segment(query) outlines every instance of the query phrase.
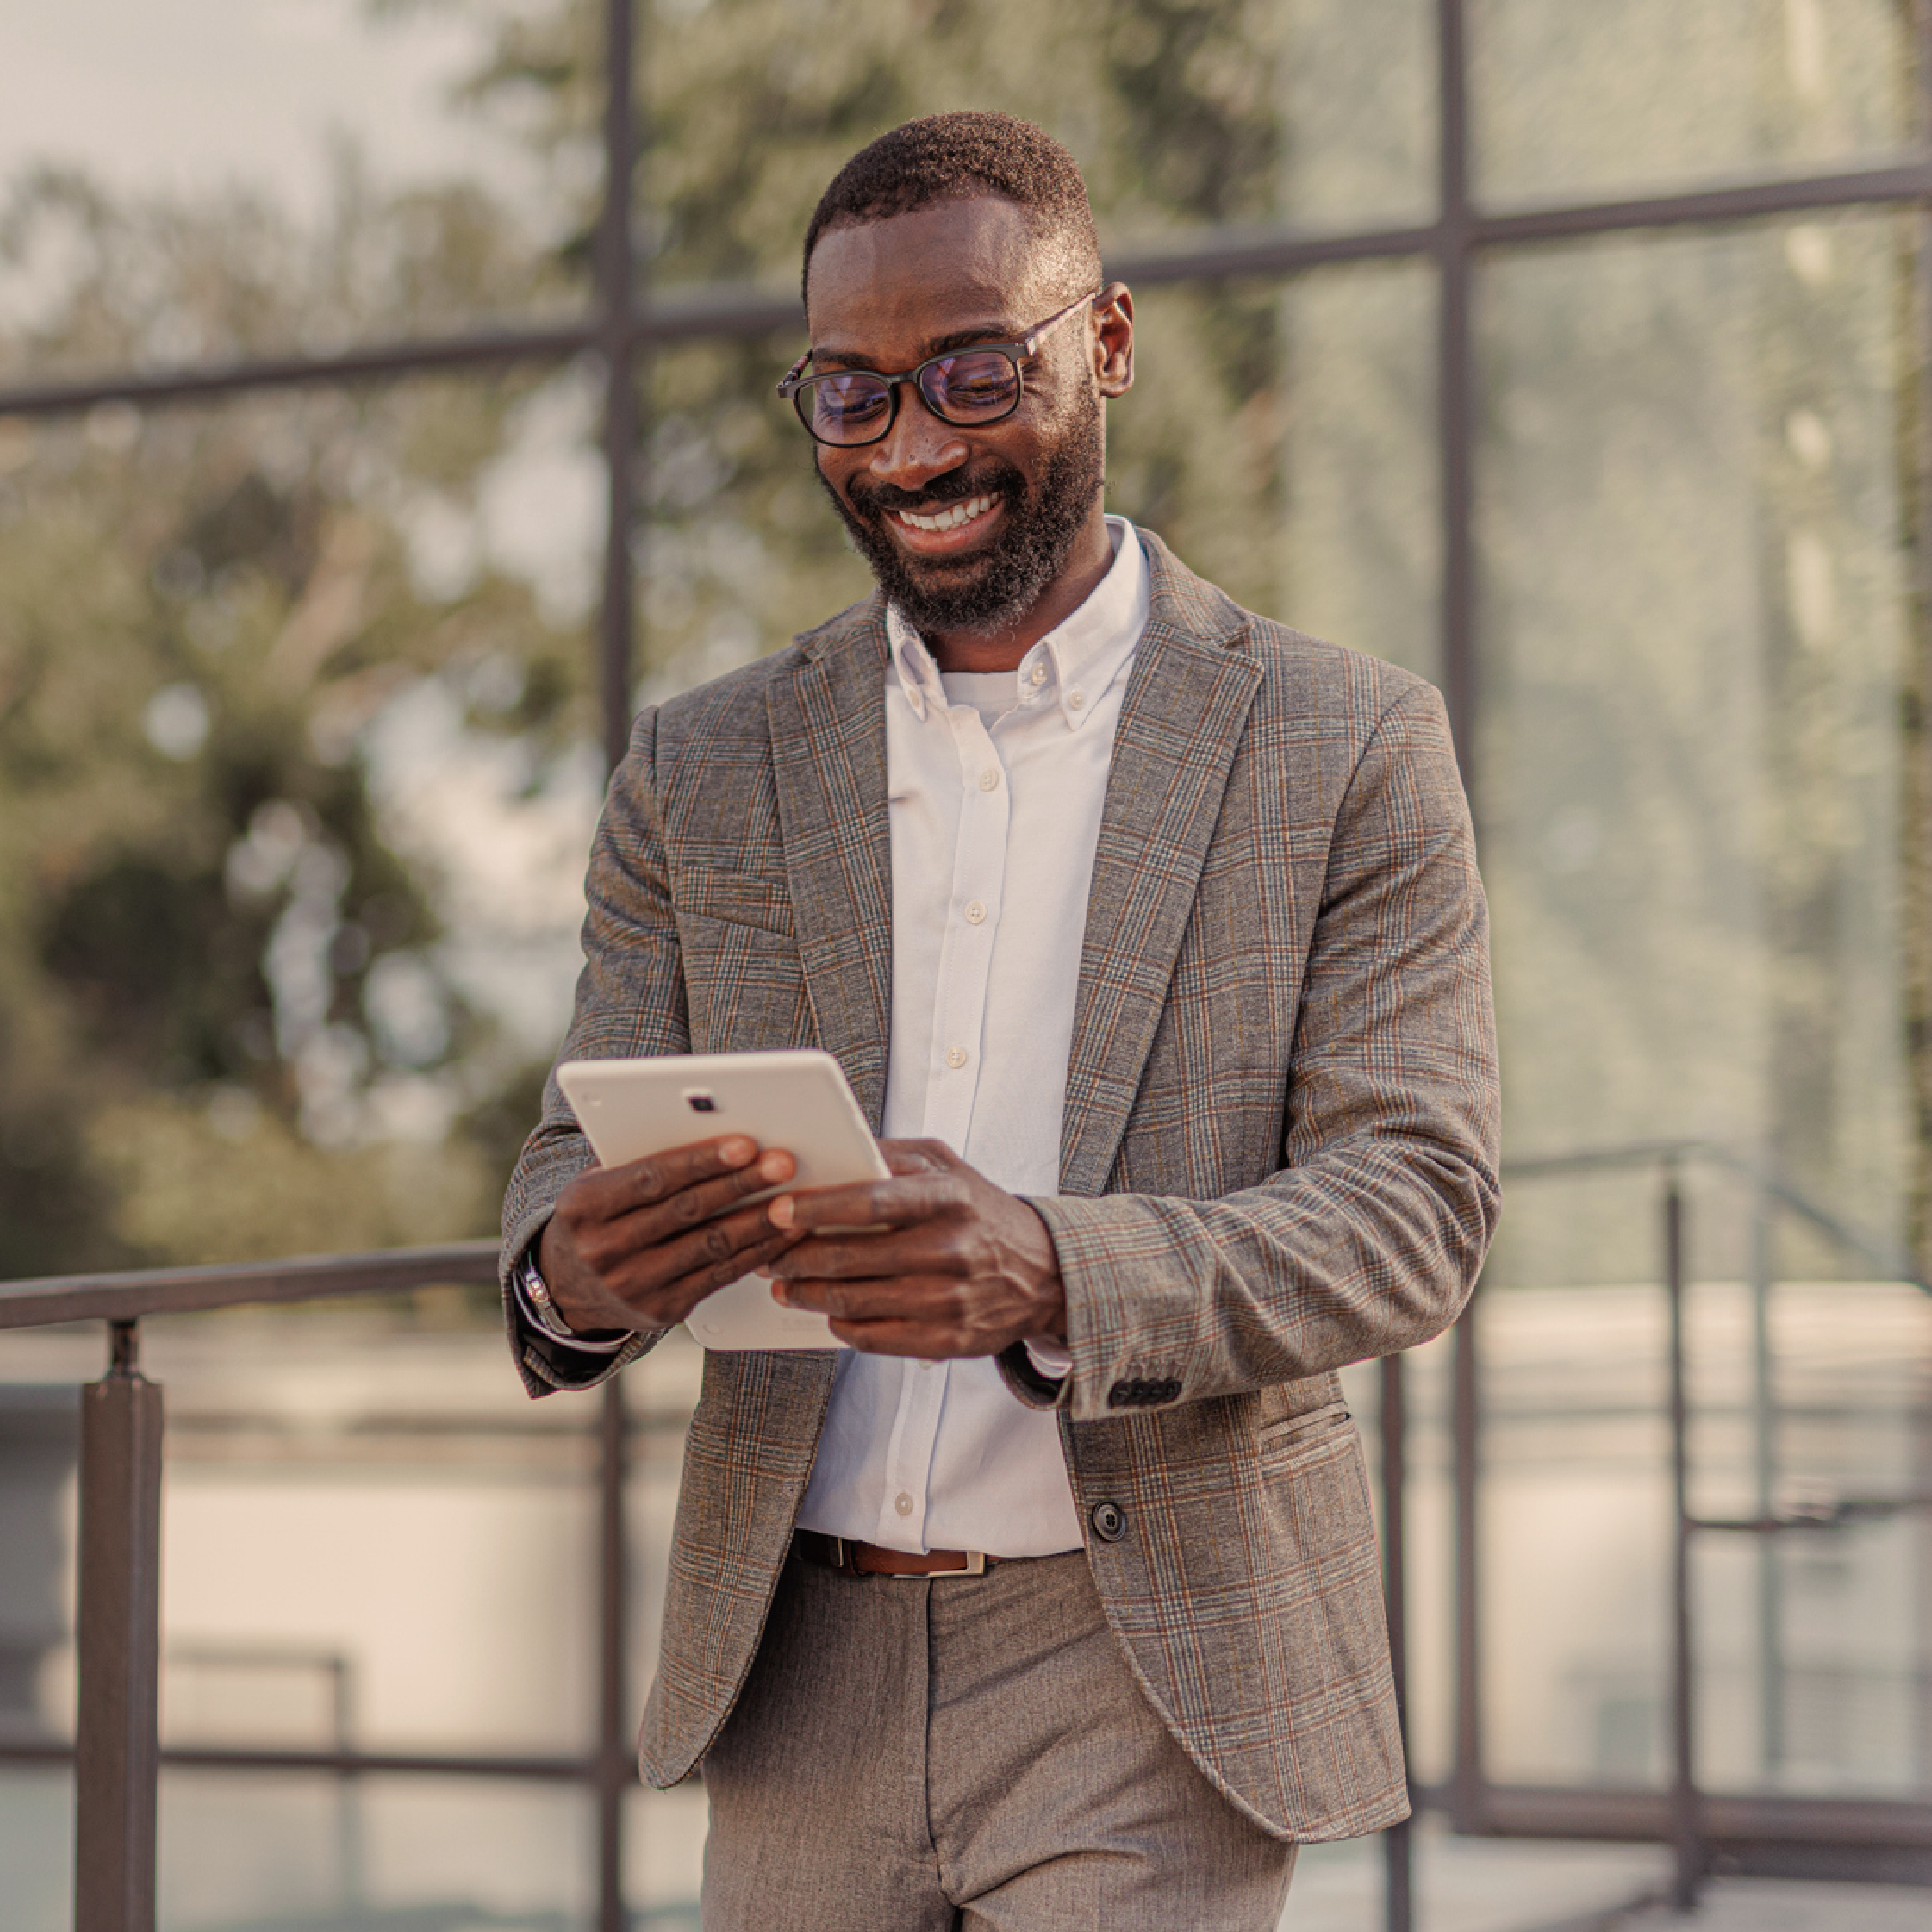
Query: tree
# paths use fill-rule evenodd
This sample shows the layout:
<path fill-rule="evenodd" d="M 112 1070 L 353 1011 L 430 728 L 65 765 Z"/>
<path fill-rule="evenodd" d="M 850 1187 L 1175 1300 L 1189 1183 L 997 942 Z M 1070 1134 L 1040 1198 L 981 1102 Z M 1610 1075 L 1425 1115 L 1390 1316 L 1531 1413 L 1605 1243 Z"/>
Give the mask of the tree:
<path fill-rule="evenodd" d="M 498 1094 L 530 1087 L 500 1029 L 459 989 L 443 948 L 436 884 L 396 851 L 376 796 L 370 728 L 409 690 L 436 679 L 475 729 L 526 738 L 533 765 L 588 733 L 585 649 L 576 627 L 545 618 L 529 587 L 486 565 L 441 596 L 424 586 L 410 539 L 427 510 L 463 508 L 538 377 L 250 396 L 216 408 L 100 409 L 79 423 L 0 424 L 0 1271 L 14 1274 L 104 1263 L 348 1248 L 487 1230 L 507 1159 Z M 127 365 L 164 340 L 169 356 L 240 354 L 323 332 L 440 326 L 543 274 L 498 211 L 466 190 L 380 201 L 345 161 L 332 226 L 304 238 L 261 201 L 119 206 L 76 177 L 43 174 L 19 185 L 7 208 L 0 241 L 14 257 L 58 247 L 69 271 L 33 325 L 3 346 L 9 364 Z M 396 1117 L 415 1109 L 432 1132 L 395 1140 Z"/>

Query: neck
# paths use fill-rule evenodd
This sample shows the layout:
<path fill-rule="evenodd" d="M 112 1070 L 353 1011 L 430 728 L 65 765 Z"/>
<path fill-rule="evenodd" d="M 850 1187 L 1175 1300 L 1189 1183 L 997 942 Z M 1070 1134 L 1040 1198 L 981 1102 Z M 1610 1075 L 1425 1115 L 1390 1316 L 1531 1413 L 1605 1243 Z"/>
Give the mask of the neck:
<path fill-rule="evenodd" d="M 1096 502 L 1092 516 L 1083 528 L 1064 568 L 1025 612 L 1008 624 L 991 631 L 962 631 L 925 634 L 925 640 L 941 671 L 973 673 L 1015 670 L 1031 647 L 1067 619 L 1093 593 L 1113 564 L 1114 556 L 1102 507 Z"/>

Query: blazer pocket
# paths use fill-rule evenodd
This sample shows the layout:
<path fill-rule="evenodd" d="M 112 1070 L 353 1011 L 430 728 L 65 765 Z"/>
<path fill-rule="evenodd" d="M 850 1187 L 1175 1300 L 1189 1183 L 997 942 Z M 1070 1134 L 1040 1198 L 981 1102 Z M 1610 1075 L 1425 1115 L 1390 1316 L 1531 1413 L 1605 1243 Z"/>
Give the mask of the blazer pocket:
<path fill-rule="evenodd" d="M 1302 1414 L 1287 1417 L 1265 1426 L 1257 1435 L 1256 1447 L 1264 1461 L 1275 1464 L 1328 1446 L 1337 1438 L 1354 1435 L 1354 1425 L 1346 1405 L 1338 1401 Z"/>

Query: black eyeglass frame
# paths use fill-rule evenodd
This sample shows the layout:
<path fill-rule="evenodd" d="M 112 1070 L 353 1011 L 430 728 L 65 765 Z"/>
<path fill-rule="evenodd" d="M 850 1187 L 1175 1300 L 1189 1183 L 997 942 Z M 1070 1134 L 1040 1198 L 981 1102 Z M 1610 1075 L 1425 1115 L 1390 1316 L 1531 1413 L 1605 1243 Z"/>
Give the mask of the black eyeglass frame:
<path fill-rule="evenodd" d="M 1030 329 L 1017 340 L 968 344 L 943 351 L 906 371 L 893 374 L 873 370 L 838 368 L 808 376 L 803 373 L 813 352 L 808 349 L 776 385 L 779 397 L 792 401 L 799 420 L 813 440 L 824 446 L 845 449 L 868 447 L 889 436 L 899 413 L 901 387 L 909 384 L 934 416 L 951 427 L 978 429 L 1004 421 L 1016 413 L 1025 395 L 1025 377 L 1022 361 L 1035 357 L 1050 332 L 1089 303 L 1097 313 L 1123 294 L 1125 285 L 1114 282 L 1083 295 Z M 948 416 L 921 382 L 926 371 L 959 356 L 993 352 L 1006 358 L 1013 368 L 1014 393 L 1010 404 L 997 414 L 961 421 Z M 886 385 L 889 406 L 885 420 L 875 434 L 848 442 L 837 442 L 819 435 L 810 420 L 810 392 L 818 384 L 856 375 L 870 375 Z"/>

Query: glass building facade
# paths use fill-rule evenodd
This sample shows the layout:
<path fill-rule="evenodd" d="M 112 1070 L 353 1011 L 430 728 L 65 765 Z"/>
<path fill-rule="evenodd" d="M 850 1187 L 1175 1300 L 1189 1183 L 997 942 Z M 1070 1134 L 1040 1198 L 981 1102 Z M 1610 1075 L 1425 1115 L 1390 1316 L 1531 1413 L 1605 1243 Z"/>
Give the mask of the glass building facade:
<path fill-rule="evenodd" d="M 1511 1172 L 1504 1225 L 1470 1324 L 1410 1361 L 1410 1719 L 1419 1782 L 1466 1827 L 1619 1835 L 1576 1811 L 1541 1826 L 1511 1791 L 1660 1792 L 1671 1780 L 1670 1492 L 1657 1188 L 1668 1169 L 1686 1202 L 1693 1507 L 1727 1521 L 1852 1510 L 1838 1529 L 1696 1540 L 1697 1774 L 1709 1792 L 1932 1805 L 1932 1521 L 1903 1504 L 1932 1491 L 1932 651 L 1926 615 L 1931 26 L 1922 0 L 1234 0 L 517 1 L 432 10 L 197 0 L 170 24 L 93 0 L 24 33 L 0 180 L 0 1268 L 15 1276 L 481 1235 L 568 1007 L 582 854 L 603 774 L 634 705 L 740 665 L 866 591 L 773 384 L 803 344 L 796 244 L 822 183 L 866 138 L 918 112 L 992 104 L 1047 125 L 1087 173 L 1110 267 L 1138 293 L 1138 386 L 1111 416 L 1109 499 L 1253 609 L 1415 668 L 1444 688 L 1469 785 L 1492 914 Z M 596 1428 L 512 1402 L 476 1302 L 434 1298 L 341 1317 L 198 1320 L 156 1349 L 182 1394 L 171 1472 L 167 1737 L 181 1751 L 272 1744 L 317 1761 L 272 1775 L 206 1764 L 171 1770 L 163 1844 L 204 1844 L 233 1804 L 344 1924 L 459 1894 L 548 1928 L 600 1912 L 598 1826 L 558 1765 L 597 1737 L 596 1658 L 546 1633 L 594 1624 Z M 56 1585 L 0 1589 L 0 1759 L 23 1896 L 59 1922 L 59 1745 L 67 1610 Z M 54 1336 L 0 1341 L 16 1516 L 58 1557 L 71 1485 L 40 1390 L 88 1371 Z M 689 1362 L 666 1357 L 629 1397 L 633 1650 L 641 1673 Z M 631 1905 L 679 1922 L 702 1801 L 630 1797 Z M 273 1885 L 180 1866 L 166 1923 L 267 1923 Z M 373 1763 L 435 1752 L 490 1760 L 519 1784 Z M 270 1586 L 251 1609 L 236 1552 L 258 1552 Z M 347 1784 L 320 1762 L 338 1745 L 373 1759 Z M 368 1609 L 443 1602 L 436 1628 Z M 502 1870 L 464 1869 L 480 1834 Z"/>

